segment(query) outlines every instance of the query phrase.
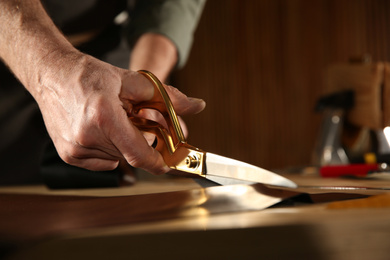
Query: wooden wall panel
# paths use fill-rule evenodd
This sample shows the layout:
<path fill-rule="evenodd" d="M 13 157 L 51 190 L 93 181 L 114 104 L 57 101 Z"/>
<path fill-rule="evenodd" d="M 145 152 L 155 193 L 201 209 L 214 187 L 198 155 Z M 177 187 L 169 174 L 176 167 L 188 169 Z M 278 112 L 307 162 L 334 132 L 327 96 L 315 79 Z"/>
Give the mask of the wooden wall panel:
<path fill-rule="evenodd" d="M 311 156 L 321 119 L 320 115 L 314 113 L 314 105 L 321 92 L 323 81 L 323 71 L 328 65 L 337 62 L 347 62 L 349 57 L 368 53 L 372 55 L 374 61 L 388 61 L 390 57 L 389 49 L 390 25 L 389 15 L 390 3 L 385 0 L 208 0 L 197 31 L 193 49 L 186 67 L 174 74 L 172 82 L 177 87 L 189 95 L 203 98 L 207 103 L 206 110 L 198 115 L 185 118 L 190 130 L 189 143 L 206 150 L 249 162 L 269 169 L 310 164 Z"/>

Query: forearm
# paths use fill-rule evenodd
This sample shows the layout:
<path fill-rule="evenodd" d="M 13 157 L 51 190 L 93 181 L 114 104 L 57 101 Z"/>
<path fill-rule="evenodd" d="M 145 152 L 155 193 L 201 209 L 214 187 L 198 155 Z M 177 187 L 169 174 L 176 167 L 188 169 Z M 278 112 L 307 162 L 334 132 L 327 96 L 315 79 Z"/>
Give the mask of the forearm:
<path fill-rule="evenodd" d="M 170 73 L 175 66 L 178 58 L 177 54 L 177 50 L 174 44 L 167 38 L 159 34 L 148 33 L 141 36 L 137 41 L 132 51 L 130 59 L 130 70 L 136 71 L 140 69 L 145 69 L 150 71 L 154 73 L 160 80 L 164 82 L 168 77 Z"/>
<path fill-rule="evenodd" d="M 19 0 L 9 0 L 5 1 L 0 1 L 0 35 L 0 57 L 10 68 L 28 90 L 35 96 L 41 91 L 39 88 L 41 77 L 50 66 L 51 62 L 59 62 L 58 57 L 70 57 L 77 52 L 56 27 L 46 13 L 39 0 L 31 0 L 27 1 Z"/>

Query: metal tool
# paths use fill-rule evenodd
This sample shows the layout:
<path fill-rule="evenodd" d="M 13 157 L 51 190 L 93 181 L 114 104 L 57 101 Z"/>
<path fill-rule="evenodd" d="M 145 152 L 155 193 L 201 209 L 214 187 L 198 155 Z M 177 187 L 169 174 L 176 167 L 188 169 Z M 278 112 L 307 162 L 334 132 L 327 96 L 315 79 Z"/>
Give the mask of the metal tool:
<path fill-rule="evenodd" d="M 139 72 L 152 82 L 155 88 L 154 96 L 151 100 L 140 103 L 134 106 L 134 116 L 129 117 L 137 128 L 143 131 L 155 134 L 158 140 L 156 148 L 162 155 L 167 165 L 171 168 L 198 177 L 207 179 L 222 185 L 262 183 L 277 186 L 294 188 L 298 186 L 293 182 L 279 175 L 264 169 L 242 162 L 207 152 L 188 144 L 186 140 L 171 101 L 165 89 L 162 84 L 155 75 L 148 71 L 142 70 Z M 154 121 L 139 117 L 137 115 L 141 109 L 153 109 L 159 111 L 166 121 L 167 128 Z"/>
<path fill-rule="evenodd" d="M 333 165 L 348 164 L 349 160 L 344 148 L 341 146 L 341 135 L 346 111 L 354 105 L 354 91 L 344 91 L 326 96 L 321 98 L 316 105 L 316 111 L 321 111 L 324 115 L 322 124 L 313 157 L 313 163 L 320 166 L 327 165 Z"/>

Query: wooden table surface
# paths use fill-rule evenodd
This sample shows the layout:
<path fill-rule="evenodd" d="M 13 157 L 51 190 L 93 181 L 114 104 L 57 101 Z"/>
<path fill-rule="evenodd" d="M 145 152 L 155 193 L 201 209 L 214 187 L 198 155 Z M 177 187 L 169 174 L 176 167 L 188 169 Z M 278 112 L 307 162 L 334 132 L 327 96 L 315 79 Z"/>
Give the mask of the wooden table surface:
<path fill-rule="evenodd" d="M 187 207 L 186 214 L 176 215 L 171 213 L 161 214 L 166 209 L 157 202 L 153 204 L 156 210 L 150 211 L 138 218 L 134 218 L 135 204 L 142 208 L 142 203 L 137 205 L 137 199 L 145 201 L 166 198 L 179 201 L 182 194 L 198 194 L 185 192 L 204 190 L 191 179 L 174 177 L 143 178 L 133 186 L 116 188 L 79 190 L 50 190 L 43 186 L 0 187 L 0 196 L 5 201 L 15 199 L 15 203 L 7 205 L 0 202 L 0 234 L 8 234 L 5 220 L 10 226 L 14 223 L 23 223 L 30 232 L 18 234 L 35 234 L 31 237 L 3 236 L 0 240 L 0 248 L 5 259 L 125 259 L 131 258 L 140 259 L 162 258 L 187 259 L 204 258 L 209 259 L 220 258 L 309 259 L 388 259 L 390 251 L 390 196 L 384 188 L 390 188 L 390 179 L 322 179 L 312 174 L 283 174 L 300 185 L 333 186 L 348 186 L 380 188 L 369 197 L 350 200 L 317 203 L 287 200 L 267 209 L 230 212 L 210 213 L 195 205 Z M 107 209 L 103 204 L 113 202 L 117 204 L 112 212 L 104 212 L 105 216 L 113 217 L 109 225 L 77 225 L 77 215 L 73 210 L 82 210 L 75 205 L 95 205 L 91 215 L 91 224 L 103 213 L 98 209 L 101 201 L 101 211 Z M 51 225 L 57 225 L 55 231 L 51 233 L 38 232 Z M 48 222 L 37 220 L 41 211 Z M 55 221 L 50 215 L 58 217 L 58 212 L 66 214 Z M 36 199 L 42 201 L 47 204 L 32 205 Z M 127 223 L 126 214 L 131 214 Z M 15 232 L 24 229 L 16 227 Z M 120 218 L 121 211 L 125 220 Z M 127 206 L 126 201 L 132 201 Z"/>

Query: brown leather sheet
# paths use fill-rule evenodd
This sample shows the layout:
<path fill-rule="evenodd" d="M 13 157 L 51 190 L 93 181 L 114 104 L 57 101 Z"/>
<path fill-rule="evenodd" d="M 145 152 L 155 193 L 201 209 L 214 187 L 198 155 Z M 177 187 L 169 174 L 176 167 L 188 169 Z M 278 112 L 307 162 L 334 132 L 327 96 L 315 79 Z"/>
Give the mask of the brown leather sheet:
<path fill-rule="evenodd" d="M 229 212 L 259 210 L 267 208 L 287 199 L 303 194 L 299 191 L 275 189 L 259 184 L 249 186 L 245 185 L 223 186 L 162 193 L 114 197 L 55 196 L 45 195 L 15 194 L 0 194 L 0 245 L 9 244 L 17 245 L 18 244 L 93 228 L 109 227 L 168 219 L 202 216 Z M 351 194 L 324 190 L 319 194 L 306 189 L 311 195 L 312 201 L 320 202 L 363 197 L 367 196 L 364 192 Z"/>

